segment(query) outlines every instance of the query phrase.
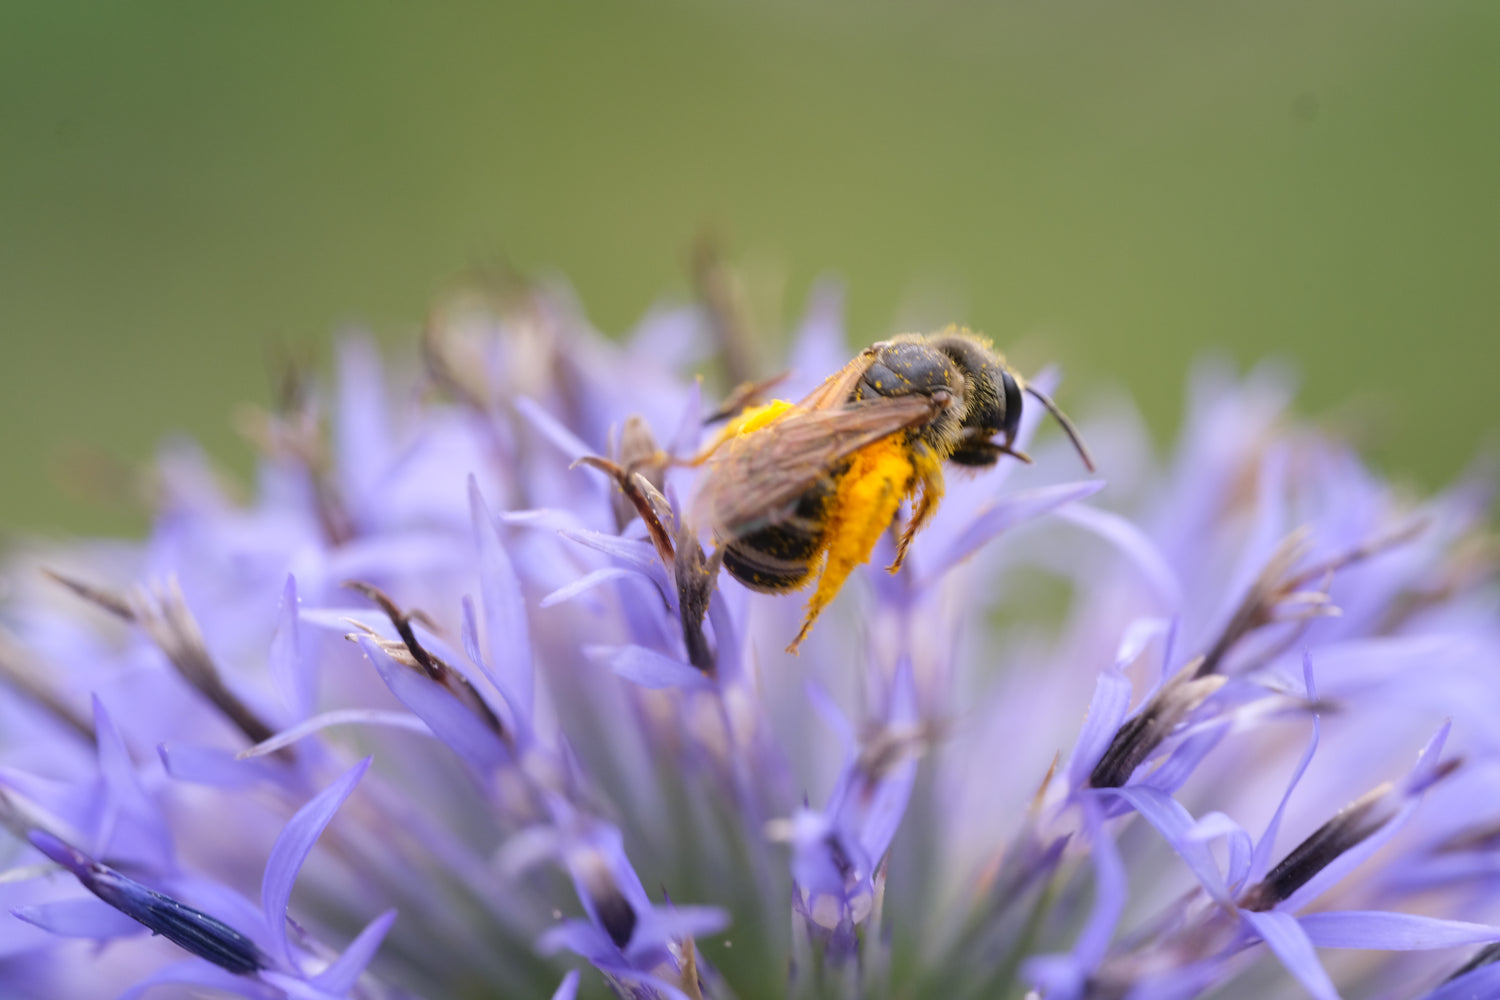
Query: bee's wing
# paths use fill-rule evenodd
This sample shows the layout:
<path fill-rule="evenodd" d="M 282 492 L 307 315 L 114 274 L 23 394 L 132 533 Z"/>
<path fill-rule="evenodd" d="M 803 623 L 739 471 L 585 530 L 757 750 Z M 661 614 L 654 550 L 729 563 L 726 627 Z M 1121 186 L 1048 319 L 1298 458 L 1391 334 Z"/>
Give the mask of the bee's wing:
<path fill-rule="evenodd" d="M 921 394 L 895 397 L 881 397 L 848 405 L 842 409 L 795 409 L 781 419 L 751 433 L 724 442 L 710 460 L 708 472 L 695 504 L 694 524 L 709 523 L 721 536 L 738 537 L 785 518 L 806 491 L 829 475 L 830 468 L 861 449 L 899 431 L 931 421 L 940 404 Z"/>
<path fill-rule="evenodd" d="M 797 404 L 801 409 L 814 410 L 842 409 L 859 381 L 872 365 L 877 355 L 878 345 L 867 348 L 837 372 L 827 378 Z"/>

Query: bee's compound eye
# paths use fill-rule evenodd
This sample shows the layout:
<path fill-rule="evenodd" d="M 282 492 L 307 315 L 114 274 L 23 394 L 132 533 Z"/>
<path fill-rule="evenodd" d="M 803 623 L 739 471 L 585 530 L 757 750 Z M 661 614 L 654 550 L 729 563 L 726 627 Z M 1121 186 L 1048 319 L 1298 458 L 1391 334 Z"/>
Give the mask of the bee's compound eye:
<path fill-rule="evenodd" d="M 1007 444 L 1013 442 L 1018 432 L 1022 409 L 1022 389 L 1009 370 L 1002 371 L 1003 414 L 1001 430 Z"/>

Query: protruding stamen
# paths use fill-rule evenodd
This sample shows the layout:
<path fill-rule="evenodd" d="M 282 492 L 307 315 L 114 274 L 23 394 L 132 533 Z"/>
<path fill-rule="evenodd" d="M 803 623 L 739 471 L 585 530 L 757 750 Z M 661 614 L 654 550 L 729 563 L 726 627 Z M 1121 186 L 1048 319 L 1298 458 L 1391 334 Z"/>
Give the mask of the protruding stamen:
<path fill-rule="evenodd" d="M 14 690 L 28 697 L 59 721 L 75 731 L 88 742 L 94 742 L 93 726 L 89 719 L 64 700 L 54 686 L 48 683 L 44 675 L 48 671 L 36 669 L 33 662 L 35 657 L 13 641 L 5 631 L 0 630 L 0 680 Z"/>
<path fill-rule="evenodd" d="M 579 864 L 578 874 L 600 925 L 617 947 L 623 950 L 628 946 L 638 922 L 638 917 L 634 908 L 620 889 L 608 864 L 601 856 L 589 856 Z"/>
<path fill-rule="evenodd" d="M 1190 664 L 1160 689 L 1137 714 L 1122 725 L 1090 775 L 1090 786 L 1097 788 L 1122 787 L 1138 767 L 1171 733 L 1186 716 L 1225 683 L 1224 677 L 1199 677 L 1194 674 L 1194 664 Z"/>
<path fill-rule="evenodd" d="M 676 558 L 673 568 L 678 591 L 679 613 L 689 662 L 706 674 L 713 674 L 716 668 L 716 657 L 702 629 L 712 596 L 722 557 L 722 550 L 716 549 L 711 557 L 706 558 L 701 545 L 691 532 L 683 528 L 679 533 Z"/>
<path fill-rule="evenodd" d="M 344 581 L 343 586 L 362 594 L 380 607 L 396 630 L 402 642 L 398 645 L 383 640 L 369 627 L 357 622 L 350 622 L 362 631 L 374 637 L 392 658 L 422 672 L 456 697 L 482 720 L 488 728 L 503 740 L 509 742 L 509 732 L 489 704 L 466 677 L 426 649 L 417 638 L 410 622 L 415 620 L 431 625 L 420 612 L 405 612 L 384 592 L 373 585 L 358 581 Z"/>
<path fill-rule="evenodd" d="M 1297 846 L 1258 883 L 1245 892 L 1238 903 L 1242 908 L 1254 911 L 1269 910 L 1288 898 L 1334 860 L 1378 831 L 1394 815 L 1394 808 L 1388 798 L 1394 787 L 1388 782 L 1376 788 L 1342 810 Z"/>
<path fill-rule="evenodd" d="M 146 887 L 46 833 L 34 832 L 30 839 L 35 846 L 54 861 L 71 871 L 83 886 L 108 905 L 190 952 L 234 974 L 246 975 L 268 966 L 268 959 L 251 939 L 223 922 L 174 898 Z"/>
<path fill-rule="evenodd" d="M 600 456 L 587 455 L 578 459 L 573 465 L 594 468 L 607 474 L 614 480 L 617 487 L 646 526 L 653 545 L 664 566 L 672 568 L 675 557 L 675 550 L 672 538 L 673 517 L 669 503 L 656 486 L 644 475 Z"/>
<path fill-rule="evenodd" d="M 275 735 L 275 730 L 250 709 L 225 683 L 207 648 L 200 628 L 186 605 L 184 596 L 176 579 L 172 577 L 166 584 L 147 590 L 142 588 L 132 595 L 131 605 L 134 618 L 184 679 L 220 710 L 255 745 Z M 288 758 L 296 754 L 292 747 L 279 752 Z"/>
<path fill-rule="evenodd" d="M 43 574 L 67 588 L 80 597 L 127 623 L 135 623 L 135 613 L 127 597 L 116 592 L 84 582 L 52 569 L 42 569 Z"/>

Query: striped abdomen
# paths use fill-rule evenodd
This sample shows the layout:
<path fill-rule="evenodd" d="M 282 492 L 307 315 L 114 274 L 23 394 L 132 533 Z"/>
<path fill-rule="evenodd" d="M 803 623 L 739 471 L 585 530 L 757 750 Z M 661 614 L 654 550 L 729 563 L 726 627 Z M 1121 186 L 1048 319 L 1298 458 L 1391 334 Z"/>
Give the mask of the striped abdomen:
<path fill-rule="evenodd" d="M 801 496 L 788 514 L 777 521 L 728 541 L 722 548 L 723 566 L 739 581 L 752 589 L 764 592 L 782 592 L 802 586 L 815 571 L 824 547 L 828 502 L 833 492 L 835 479 L 830 478 L 822 481 Z"/>

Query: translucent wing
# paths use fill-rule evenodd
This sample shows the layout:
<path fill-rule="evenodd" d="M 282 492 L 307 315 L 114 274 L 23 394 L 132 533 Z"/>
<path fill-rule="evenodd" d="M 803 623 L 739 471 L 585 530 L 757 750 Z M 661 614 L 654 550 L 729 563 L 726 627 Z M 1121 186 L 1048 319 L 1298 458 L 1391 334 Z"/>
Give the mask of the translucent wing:
<path fill-rule="evenodd" d="M 881 344 L 876 344 L 866 349 L 837 372 L 827 378 L 798 404 L 799 408 L 809 410 L 838 409 L 843 408 L 859 381 L 875 361 Z"/>
<path fill-rule="evenodd" d="M 945 404 L 921 394 L 858 401 L 839 409 L 795 408 L 782 418 L 748 434 L 724 441 L 708 460 L 708 472 L 695 505 L 699 525 L 707 521 L 721 536 L 738 537 L 788 516 L 806 491 L 827 478 L 839 463 L 861 449 L 899 431 L 930 422 Z"/>

